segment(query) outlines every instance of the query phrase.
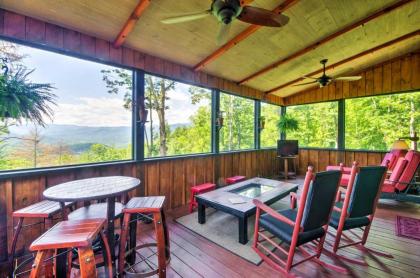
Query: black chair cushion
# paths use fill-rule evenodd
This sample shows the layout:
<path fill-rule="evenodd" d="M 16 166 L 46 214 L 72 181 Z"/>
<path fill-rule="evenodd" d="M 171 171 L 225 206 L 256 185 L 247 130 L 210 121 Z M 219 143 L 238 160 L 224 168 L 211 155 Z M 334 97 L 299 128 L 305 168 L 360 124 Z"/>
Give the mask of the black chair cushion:
<path fill-rule="evenodd" d="M 275 218 L 268 214 L 263 214 L 260 218 L 259 225 L 263 228 L 271 233 L 286 243 L 291 244 L 292 236 L 294 227 L 291 226 Z M 299 233 L 298 238 L 297 246 L 321 237 L 325 234 L 324 229 L 322 228 L 318 228 L 313 230 L 301 232 Z M 279 213 L 289 219 L 295 222 L 297 210 L 289 209 L 287 210 L 282 210 L 276 211 Z"/>
<path fill-rule="evenodd" d="M 351 218 L 347 218 L 345 221 L 344 225 L 343 230 L 353 229 L 354 228 L 363 227 L 369 225 L 370 221 L 369 221 L 368 217 L 355 217 Z M 333 210 L 330 220 L 330 226 L 335 227 L 333 228 L 338 229 L 339 222 L 341 214 L 340 212 L 334 211 Z M 336 203 L 336 207 L 342 208 L 342 202 L 338 202 L 340 203 Z"/>

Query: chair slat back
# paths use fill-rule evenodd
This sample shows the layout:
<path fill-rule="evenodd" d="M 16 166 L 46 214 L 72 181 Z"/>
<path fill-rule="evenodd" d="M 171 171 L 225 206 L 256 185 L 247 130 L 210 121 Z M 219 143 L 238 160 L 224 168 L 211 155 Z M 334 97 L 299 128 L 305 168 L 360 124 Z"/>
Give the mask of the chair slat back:
<path fill-rule="evenodd" d="M 388 167 L 382 166 L 369 166 L 365 167 L 361 167 L 355 179 L 350 197 L 349 204 L 347 211 L 349 218 L 358 217 L 362 217 L 371 215 L 373 213 L 379 191 L 381 190 L 387 168 Z"/>
<path fill-rule="evenodd" d="M 320 228 L 328 223 L 334 200 L 336 196 L 341 178 L 341 172 L 337 170 L 332 171 L 328 171 L 316 173 L 311 185 L 307 196 L 303 214 L 302 226 L 305 231 Z"/>
<path fill-rule="evenodd" d="M 420 163 L 420 152 L 414 151 L 415 150 L 411 150 L 406 154 L 405 158 L 408 162 L 406 168 L 405 166 L 404 170 L 399 179 L 399 183 L 397 183 L 396 188 L 397 189 L 401 191 L 405 190 L 407 186 L 407 183 L 410 183 L 414 177 Z"/>

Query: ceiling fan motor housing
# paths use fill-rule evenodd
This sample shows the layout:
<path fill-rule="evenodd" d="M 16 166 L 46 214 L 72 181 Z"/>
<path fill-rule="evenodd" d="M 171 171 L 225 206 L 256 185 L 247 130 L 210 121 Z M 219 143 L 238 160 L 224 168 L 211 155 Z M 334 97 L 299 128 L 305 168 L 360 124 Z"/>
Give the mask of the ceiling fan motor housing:
<path fill-rule="evenodd" d="M 212 10 L 213 14 L 217 17 L 219 21 L 225 24 L 228 24 L 242 12 L 242 8 L 239 1 L 237 0 L 215 0 L 212 5 Z"/>

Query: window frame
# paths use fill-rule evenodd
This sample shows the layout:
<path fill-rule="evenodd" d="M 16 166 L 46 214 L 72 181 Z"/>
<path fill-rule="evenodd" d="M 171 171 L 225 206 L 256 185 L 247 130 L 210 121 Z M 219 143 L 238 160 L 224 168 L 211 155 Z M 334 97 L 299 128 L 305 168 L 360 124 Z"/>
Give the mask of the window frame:
<path fill-rule="evenodd" d="M 299 149 L 306 149 L 311 150 L 309 149 L 318 150 L 328 150 L 343 151 L 346 149 L 340 149 L 340 141 L 341 139 L 339 134 L 339 130 L 341 130 L 340 125 L 340 101 L 345 99 L 340 99 L 342 100 L 329 100 L 317 102 L 308 103 L 304 103 L 293 105 L 285 106 L 284 114 L 287 114 L 287 108 L 295 106 L 312 105 L 320 104 L 323 103 L 327 103 L 336 102 L 337 104 L 337 124 L 336 137 L 336 141 L 337 147 L 335 148 L 321 147 L 315 147 L 305 146 L 303 147 L 299 146 Z M 287 139 L 287 133 L 284 134 L 284 139 Z M 344 140 L 342 144 L 345 144 Z M 283 113 L 283 111 L 280 112 Z"/>
<path fill-rule="evenodd" d="M 279 111 L 279 120 L 280 118 L 286 110 L 286 106 L 280 105 L 275 104 L 260 100 L 260 106 L 259 117 L 261 117 L 262 113 L 262 104 L 265 104 L 277 106 L 280 108 Z M 261 144 L 261 132 L 264 130 L 259 130 L 259 144 L 260 144 L 258 149 L 265 150 L 270 150 L 277 149 L 277 146 L 267 147 L 262 147 Z M 286 138 L 284 137 L 283 139 L 283 135 L 279 130 L 278 134 L 279 138 L 278 140 L 283 140 Z"/>
<path fill-rule="evenodd" d="M 135 115 L 138 115 L 138 106 L 133 104 L 131 120 L 131 138 L 130 142 L 132 146 L 131 155 L 131 159 L 85 163 L 51 166 L 32 168 L 15 169 L 5 170 L 0 170 L 0 179 L 13 177 L 30 175 L 35 173 L 40 174 L 49 173 L 55 171 L 66 171 L 72 169 L 80 169 L 92 167 L 100 167 L 110 165 L 116 165 L 127 164 L 140 161 L 136 159 L 135 138 L 135 132 L 138 121 Z M 43 44 L 39 44 L 22 40 L 23 39 L 10 38 L 0 34 L 0 40 L 48 52 L 82 60 L 95 63 L 131 71 L 132 73 L 132 99 L 138 99 L 139 95 L 134 77 L 139 70 L 133 67 L 119 64 L 114 62 L 108 61 L 82 54 L 72 52 L 68 50 L 57 49 Z"/>
<path fill-rule="evenodd" d="M 414 89 L 412 90 L 406 90 L 402 91 L 394 92 L 383 93 L 375 95 L 361 96 L 350 97 L 345 99 L 342 99 L 344 108 L 342 112 L 342 118 L 344 122 L 343 123 L 344 127 L 342 129 L 342 134 L 341 134 L 343 142 L 343 149 L 340 150 L 345 151 L 364 152 L 371 153 L 376 153 L 380 152 L 385 153 L 389 152 L 386 150 L 375 150 L 359 148 L 346 148 L 346 144 L 345 140 L 346 132 L 345 134 L 346 126 L 345 113 L 346 101 L 349 100 L 367 98 L 381 97 L 388 96 L 403 94 L 415 93 L 419 93 L 420 95 L 420 89 Z M 340 118 L 337 120 L 340 122 Z M 340 113 L 339 116 L 340 117 Z"/>
<path fill-rule="evenodd" d="M 242 98 L 249 100 L 252 100 L 254 103 L 254 115 L 253 126 L 254 140 L 253 148 L 252 148 L 233 150 L 220 151 L 220 130 L 219 128 L 218 135 L 218 152 L 214 154 L 216 154 L 235 153 L 245 151 L 253 151 L 258 150 L 261 148 L 257 148 L 256 141 L 259 139 L 256 139 L 258 132 L 256 134 L 256 128 L 258 124 L 256 121 L 257 121 L 256 112 L 256 105 L 257 106 L 256 102 L 260 100 L 258 100 L 250 97 L 243 96 L 230 92 L 227 90 L 221 90 L 217 89 L 219 93 L 218 100 L 219 104 L 218 105 L 218 109 L 216 112 L 216 116 L 220 111 L 220 96 L 223 94 L 231 95 L 232 96 Z"/>

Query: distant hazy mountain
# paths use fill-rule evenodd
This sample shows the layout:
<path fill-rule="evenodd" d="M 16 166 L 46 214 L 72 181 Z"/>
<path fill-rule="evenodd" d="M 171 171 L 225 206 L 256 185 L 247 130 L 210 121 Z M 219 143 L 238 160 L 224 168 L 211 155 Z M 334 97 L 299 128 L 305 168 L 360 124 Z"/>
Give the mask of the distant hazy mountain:
<path fill-rule="evenodd" d="M 40 127 L 42 143 L 47 144 L 61 144 L 70 146 L 76 150 L 88 148 L 93 142 L 115 147 L 126 147 L 128 142 L 131 142 L 131 127 L 94 127 L 70 125 L 58 125 L 52 124 L 44 128 Z M 24 125 L 22 126 L 15 126 L 11 127 L 9 136 L 23 137 L 27 135 L 33 127 Z M 171 131 L 179 127 L 188 126 L 185 124 L 178 124 L 169 125 Z M 158 127 L 154 126 L 155 131 L 158 132 Z M 13 143 L 17 143 L 20 141 L 15 139 Z"/>
<path fill-rule="evenodd" d="M 131 127 L 94 127 L 70 125 L 49 125 L 44 128 L 40 128 L 42 141 L 43 143 L 52 144 L 78 145 L 82 144 L 95 143 L 105 144 L 110 146 L 121 147 L 126 146 L 127 142 L 131 142 Z M 30 132 L 31 128 L 30 126 L 17 126 L 10 128 L 10 136 L 25 136 Z"/>

